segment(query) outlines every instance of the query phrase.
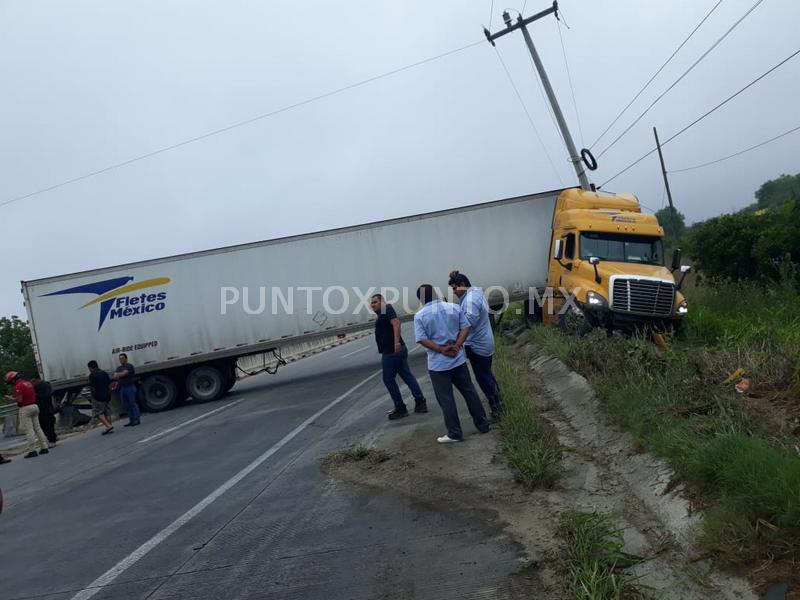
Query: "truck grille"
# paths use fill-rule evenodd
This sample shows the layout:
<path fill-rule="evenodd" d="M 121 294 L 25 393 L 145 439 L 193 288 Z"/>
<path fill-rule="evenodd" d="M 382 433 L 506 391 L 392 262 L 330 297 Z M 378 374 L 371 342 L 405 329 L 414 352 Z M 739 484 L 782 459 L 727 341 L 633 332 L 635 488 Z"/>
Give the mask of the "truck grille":
<path fill-rule="evenodd" d="M 616 311 L 643 315 L 662 316 L 669 316 L 672 312 L 675 290 L 675 285 L 669 282 L 653 280 L 630 278 L 615 278 L 612 287 L 612 309 Z"/>

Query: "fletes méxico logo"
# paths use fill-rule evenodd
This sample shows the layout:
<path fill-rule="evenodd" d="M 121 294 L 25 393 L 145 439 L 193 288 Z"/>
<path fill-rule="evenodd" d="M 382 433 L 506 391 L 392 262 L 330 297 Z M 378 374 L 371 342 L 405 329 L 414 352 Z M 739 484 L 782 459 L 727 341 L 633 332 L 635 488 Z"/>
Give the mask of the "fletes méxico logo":
<path fill-rule="evenodd" d="M 72 294 L 94 294 L 99 296 L 80 307 L 82 309 L 96 304 L 100 305 L 98 332 L 108 318 L 113 319 L 122 318 L 164 310 L 166 306 L 167 292 L 134 293 L 147 289 L 165 285 L 171 282 L 170 278 L 165 277 L 155 278 L 133 283 L 134 277 L 121 277 L 79 286 L 47 294 L 43 296 L 54 296 Z"/>

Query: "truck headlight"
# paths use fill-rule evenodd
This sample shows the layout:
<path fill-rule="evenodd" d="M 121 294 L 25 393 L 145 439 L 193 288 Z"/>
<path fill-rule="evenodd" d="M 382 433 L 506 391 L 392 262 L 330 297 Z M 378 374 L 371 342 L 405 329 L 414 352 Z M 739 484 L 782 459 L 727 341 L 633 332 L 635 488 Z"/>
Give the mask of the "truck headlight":
<path fill-rule="evenodd" d="M 592 291 L 588 291 L 586 297 L 587 302 L 588 306 L 595 308 L 603 308 L 607 307 L 607 302 L 605 298 L 600 294 L 596 292 Z"/>
<path fill-rule="evenodd" d="M 686 301 L 684 301 L 678 306 L 676 313 L 681 316 L 688 314 L 688 306 Z"/>

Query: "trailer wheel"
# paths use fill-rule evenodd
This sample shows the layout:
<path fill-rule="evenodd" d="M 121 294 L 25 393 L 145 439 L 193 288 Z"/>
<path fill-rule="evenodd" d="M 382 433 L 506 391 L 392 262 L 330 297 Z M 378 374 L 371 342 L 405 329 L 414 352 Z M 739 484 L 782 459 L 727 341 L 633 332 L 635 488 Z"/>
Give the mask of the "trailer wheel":
<path fill-rule="evenodd" d="M 224 393 L 229 392 L 233 388 L 237 381 L 236 367 L 234 363 L 225 367 L 225 380 Z"/>
<path fill-rule="evenodd" d="M 154 374 L 146 377 L 141 384 L 141 393 L 145 407 L 149 412 L 159 412 L 169 410 L 175 405 L 178 400 L 178 387 L 173 379 L 167 375 L 159 374 Z"/>
<path fill-rule="evenodd" d="M 226 379 L 221 370 L 213 366 L 206 365 L 193 368 L 188 374 L 186 378 L 186 389 L 195 402 L 207 402 L 215 400 L 223 395 L 226 389 Z"/>

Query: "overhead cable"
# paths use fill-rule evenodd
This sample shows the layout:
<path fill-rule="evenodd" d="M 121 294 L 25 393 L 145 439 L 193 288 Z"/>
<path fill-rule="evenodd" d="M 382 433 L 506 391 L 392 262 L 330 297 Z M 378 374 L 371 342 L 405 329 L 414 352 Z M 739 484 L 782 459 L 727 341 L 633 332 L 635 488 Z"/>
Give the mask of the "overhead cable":
<path fill-rule="evenodd" d="M 674 134 L 665 141 L 661 143 L 662 147 L 670 142 L 723 106 L 793 58 L 800 54 L 800 48 L 739 90 L 696 119 Z M 636 160 L 607 180 L 598 187 L 602 187 L 633 167 L 658 150 L 654 148 Z"/>
<path fill-rule="evenodd" d="M 683 41 L 642 87 L 619 113 L 600 135 L 589 147 L 593 148 L 618 121 L 671 61 L 720 5 L 723 0 L 718 1 Z"/>
<path fill-rule="evenodd" d="M 460 52 L 479 45 L 486 42 L 482 40 L 436 55 L 330 91 L 230 125 L 142 154 L 129 159 L 58 183 L 32 192 L 0 202 L 1 207 L 72 184 L 156 156 L 199 141 L 225 133 L 230 131 L 327 98 L 371 83 Z"/>
<path fill-rule="evenodd" d="M 597 158 L 601 157 L 627 134 L 656 104 L 698 65 L 704 59 L 740 24 L 765 0 L 757 0 L 757 2 L 741 17 L 719 38 L 686 70 L 665 90 L 621 133 L 604 149 L 598 154 Z"/>

